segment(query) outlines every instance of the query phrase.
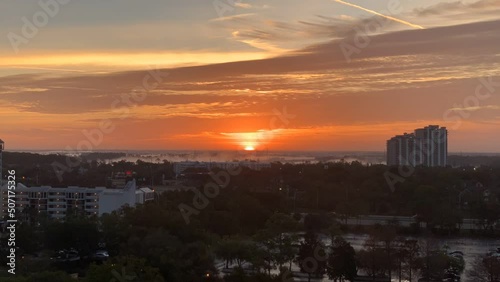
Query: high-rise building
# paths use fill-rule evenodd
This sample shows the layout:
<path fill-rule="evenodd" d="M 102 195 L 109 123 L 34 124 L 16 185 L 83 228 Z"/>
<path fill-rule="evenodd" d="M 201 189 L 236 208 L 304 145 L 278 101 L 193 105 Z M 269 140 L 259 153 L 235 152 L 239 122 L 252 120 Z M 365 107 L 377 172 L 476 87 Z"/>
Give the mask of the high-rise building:
<path fill-rule="evenodd" d="M 428 167 L 445 166 L 447 165 L 448 146 L 448 133 L 446 127 L 441 127 L 441 128 L 437 125 L 429 125 L 429 126 L 415 130 L 415 134 L 417 141 L 417 152 L 419 153 L 420 163 L 421 164 Z"/>
<path fill-rule="evenodd" d="M 391 166 L 394 165 L 408 165 L 416 166 L 415 156 L 411 153 L 415 151 L 416 144 L 415 135 L 411 134 L 404 133 L 404 135 L 398 135 L 394 137 L 387 141 L 387 164 Z"/>
<path fill-rule="evenodd" d="M 409 165 L 413 166 L 422 165 L 430 167 L 443 166 L 447 165 L 448 142 L 447 137 L 447 128 L 435 125 L 431 125 L 426 127 L 415 130 L 415 133 L 411 134 L 398 135 L 387 141 L 387 163 L 389 166 L 400 165 Z"/>

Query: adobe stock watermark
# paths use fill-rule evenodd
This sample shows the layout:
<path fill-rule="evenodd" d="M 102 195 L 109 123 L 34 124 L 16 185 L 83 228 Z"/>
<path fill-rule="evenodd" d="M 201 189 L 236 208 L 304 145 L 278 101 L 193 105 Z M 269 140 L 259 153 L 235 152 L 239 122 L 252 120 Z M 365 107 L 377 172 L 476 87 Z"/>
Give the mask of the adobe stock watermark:
<path fill-rule="evenodd" d="M 23 24 L 19 33 L 11 32 L 7 33 L 7 37 L 14 52 L 18 54 L 20 50 L 21 44 L 28 44 L 30 40 L 36 37 L 41 29 L 48 25 L 51 19 L 57 16 L 61 10 L 61 7 L 68 4 L 72 0 L 41 0 L 37 2 L 40 8 L 40 9 L 33 14 L 30 18 L 24 17 L 20 18 Z"/>
<path fill-rule="evenodd" d="M 282 282 L 293 282 L 295 281 L 293 277 L 293 272 L 291 270 L 287 269 L 280 275 L 282 275 L 281 278 Z"/>
<path fill-rule="evenodd" d="M 301 270 L 311 276 L 318 278 L 322 278 L 326 272 L 326 270 L 328 267 L 327 263 L 328 259 L 328 254 L 327 250 L 324 245 L 321 243 L 314 247 L 313 253 L 313 257 L 308 257 L 300 262 Z M 285 272 L 282 280 L 285 282 L 294 281 L 292 277 L 293 277 L 291 271 Z"/>
<path fill-rule="evenodd" d="M 443 120 L 448 123 L 454 123 L 451 127 L 452 130 L 456 130 L 462 125 L 463 120 L 471 117 L 471 111 L 477 110 L 481 108 L 481 102 L 491 98 L 496 91 L 496 87 L 500 87 L 500 82 L 493 81 L 493 77 L 487 77 L 485 78 L 480 78 L 478 84 L 475 88 L 474 93 L 466 97 L 461 104 L 454 104 L 453 108 L 446 110 L 443 114 Z M 412 176 L 415 172 L 417 165 L 422 164 L 425 158 L 432 157 L 436 151 L 443 142 L 447 142 L 447 138 L 443 138 L 441 137 L 433 142 L 425 141 L 414 148 L 406 160 L 401 154 L 399 157 L 399 162 L 397 174 L 390 171 L 385 171 L 384 176 L 392 192 L 396 191 L 394 186 L 398 183 L 402 183 L 408 178 Z"/>
<path fill-rule="evenodd" d="M 428 164 L 435 160 L 431 160 L 440 146 L 447 142 L 447 135 L 446 137 L 439 135 L 439 138 L 425 139 L 420 140 L 414 143 L 413 150 L 410 151 L 408 156 L 399 155 L 399 163 L 397 167 L 397 174 L 389 170 L 384 173 L 384 177 L 392 193 L 394 193 L 396 189 L 396 184 L 405 182 L 407 178 L 411 177 L 415 173 L 417 165 L 430 165 Z M 439 134 L 443 134 L 445 131 L 439 131 Z M 437 130 L 443 130 L 443 128 Z"/>
<path fill-rule="evenodd" d="M 210 201 L 209 199 L 213 199 L 217 197 L 220 193 L 220 188 L 226 188 L 229 184 L 232 176 L 239 175 L 242 171 L 241 165 L 235 167 L 231 167 L 225 170 L 216 173 L 212 172 L 209 174 L 213 181 L 209 182 L 203 187 L 203 191 L 200 191 L 196 188 L 189 188 L 190 191 L 193 191 L 194 195 L 192 202 L 192 206 L 182 203 L 178 207 L 184 220 L 185 220 L 186 224 L 190 224 L 190 217 L 193 215 L 198 215 L 200 211 L 204 209 L 209 205 Z"/>
<path fill-rule="evenodd" d="M 242 1 L 228 0 L 214 0 L 212 3 L 215 10 L 219 18 L 226 16 L 228 12 L 233 12 L 237 8 L 246 8 L 250 7 L 250 4 L 243 3 Z"/>
<path fill-rule="evenodd" d="M 454 124 L 450 127 L 454 130 L 457 130 L 462 124 L 464 119 L 467 119 L 471 117 L 473 111 L 481 109 L 482 105 L 481 104 L 486 100 L 490 99 L 495 92 L 497 87 L 500 87 L 500 82 L 493 81 L 493 77 L 488 77 L 486 78 L 480 78 L 479 83 L 476 87 L 474 93 L 466 97 L 461 104 L 454 104 L 452 108 L 444 112 L 443 117 L 444 121 L 449 122 Z"/>
<path fill-rule="evenodd" d="M 169 73 L 157 69 L 153 70 L 149 70 L 142 80 L 142 84 L 134 88 L 128 93 L 121 94 L 120 97 L 113 100 L 110 106 L 112 111 L 112 112 L 120 114 L 118 118 L 122 120 L 130 116 L 130 109 L 136 106 L 147 98 L 149 92 L 157 88 L 162 83 L 169 74 Z M 65 147 L 65 151 L 76 152 L 83 152 L 92 151 L 103 143 L 106 135 L 108 135 L 114 132 L 116 128 L 116 124 L 110 119 L 103 119 L 98 123 L 98 127 L 88 130 L 86 129 L 82 130 L 83 139 L 76 144 L 76 149 L 70 146 Z M 65 164 L 55 161 L 51 165 L 60 183 L 63 181 L 63 174 L 66 172 L 70 172 L 75 168 L 79 167 L 81 163 L 81 159 L 77 157 L 72 157 L 68 155 L 65 160 Z"/>
<path fill-rule="evenodd" d="M 190 217 L 198 214 L 209 205 L 210 199 L 214 199 L 220 194 L 220 190 L 229 186 L 231 180 L 231 176 L 238 176 L 242 171 L 242 167 L 239 165 L 235 167 L 230 167 L 217 173 L 211 172 L 209 174 L 212 180 L 204 186 L 202 191 L 195 188 L 188 189 L 193 192 L 194 196 L 192 200 L 192 206 L 185 203 L 182 203 L 177 206 L 187 225 L 190 223 Z M 289 124 L 291 119 L 297 117 L 288 113 L 285 105 L 282 112 L 277 109 L 273 109 L 273 116 L 270 120 L 270 130 L 263 132 L 263 136 L 258 137 L 259 143 L 264 138 L 268 139 L 272 138 L 273 130 L 281 128 Z M 282 126 L 278 125 L 278 122 L 281 122 Z"/>
<path fill-rule="evenodd" d="M 296 115 L 290 114 L 287 112 L 287 108 L 285 105 L 282 110 L 283 111 L 279 111 L 277 108 L 273 109 L 273 116 L 270 121 L 270 126 L 271 130 L 276 129 L 278 129 L 288 125 L 289 124 L 291 120 L 296 118 Z M 281 126 L 277 125 L 277 121 L 281 122 Z"/>
<path fill-rule="evenodd" d="M 286 106 L 283 106 L 281 111 L 276 108 L 273 109 L 272 113 L 273 115 L 269 122 L 269 129 L 261 131 L 256 137 L 256 143 L 264 143 L 270 140 L 274 137 L 276 130 L 284 129 L 290 124 L 291 120 L 295 119 L 297 115 L 289 114 Z"/>
<path fill-rule="evenodd" d="M 356 26 L 353 28 L 355 32 L 353 36 L 345 38 L 342 40 L 339 46 L 346 61 L 350 63 L 354 55 L 359 55 L 362 51 L 364 49 L 368 47 L 372 41 L 370 36 L 379 32 L 390 23 L 396 20 L 393 16 L 401 14 L 403 10 L 403 6 L 400 0 L 388 0 L 387 9 L 380 12 L 378 16 L 374 17 L 363 24 Z M 417 25 L 414 25 L 416 27 L 423 28 Z M 403 22 L 405 21 L 398 20 L 398 21 Z"/>

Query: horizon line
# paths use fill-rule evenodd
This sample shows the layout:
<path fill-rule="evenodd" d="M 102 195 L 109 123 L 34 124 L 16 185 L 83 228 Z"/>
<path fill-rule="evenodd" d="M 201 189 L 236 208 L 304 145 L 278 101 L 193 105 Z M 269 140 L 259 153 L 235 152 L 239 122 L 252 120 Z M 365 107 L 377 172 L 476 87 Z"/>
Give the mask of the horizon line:
<path fill-rule="evenodd" d="M 243 149 L 106 149 L 86 151 L 71 150 L 57 149 L 13 149 L 9 150 L 3 150 L 3 152 L 19 152 L 17 153 L 32 152 L 34 153 L 39 152 L 57 152 L 80 153 L 104 153 L 109 152 L 118 153 L 141 152 L 245 152 L 249 154 L 259 152 L 294 152 L 301 153 L 299 152 L 308 153 L 357 153 L 386 153 L 385 150 L 319 150 L 259 150 L 247 151 Z M 500 154 L 500 151 L 495 152 L 475 151 L 449 151 L 447 155 L 472 154 Z"/>

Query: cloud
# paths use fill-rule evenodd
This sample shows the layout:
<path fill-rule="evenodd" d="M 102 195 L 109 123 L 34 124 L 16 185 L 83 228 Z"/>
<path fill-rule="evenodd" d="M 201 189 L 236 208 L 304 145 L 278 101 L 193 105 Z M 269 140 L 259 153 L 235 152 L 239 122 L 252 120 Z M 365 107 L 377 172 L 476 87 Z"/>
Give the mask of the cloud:
<path fill-rule="evenodd" d="M 262 50 L 273 50 L 271 51 L 298 49 L 330 40 L 355 36 L 360 30 L 369 35 L 375 35 L 412 28 L 422 29 L 423 27 L 417 23 L 422 22 L 422 17 L 430 27 L 436 27 L 444 25 L 455 25 L 470 22 L 458 17 L 450 17 L 450 20 L 438 22 L 443 9 L 451 9 L 446 15 L 462 11 L 458 7 L 464 8 L 464 14 L 474 14 L 472 11 L 490 14 L 496 16 L 491 18 L 481 18 L 482 21 L 498 18 L 498 12 L 491 14 L 491 8 L 499 6 L 498 1 L 482 0 L 472 4 L 464 4 L 460 2 L 444 3 L 403 13 L 399 15 L 385 14 L 343 1 L 333 0 L 336 2 L 362 9 L 376 15 L 371 17 L 357 18 L 346 15 L 329 16 L 319 15 L 312 19 L 280 20 L 270 20 L 259 14 L 245 14 L 224 18 L 219 21 L 218 27 L 227 30 L 232 33 L 236 31 L 239 36 L 232 38 Z M 271 46 L 274 48 L 263 48 L 263 46 Z M 476 16 L 473 21 L 478 21 Z"/>
<path fill-rule="evenodd" d="M 274 40 L 268 40 L 273 37 L 273 35 L 262 31 L 257 31 L 235 31 L 231 34 L 235 40 L 242 42 L 251 46 L 257 49 L 268 51 L 275 54 L 281 54 L 285 52 L 290 51 L 279 47 L 272 41 Z"/>
<path fill-rule="evenodd" d="M 248 13 L 244 14 L 240 14 L 223 17 L 214 18 L 209 21 L 213 23 L 222 22 L 240 22 L 247 23 L 251 21 L 251 18 L 256 16 L 256 14 L 252 13 Z"/>
<path fill-rule="evenodd" d="M 452 108 L 449 110 L 454 111 L 470 111 L 489 110 L 500 110 L 500 106 L 496 105 L 489 105 L 485 106 L 481 106 L 465 107 L 460 107 Z"/>
<path fill-rule="evenodd" d="M 235 5 L 235 7 L 241 8 L 248 9 L 252 8 L 252 5 L 248 3 L 238 2 L 236 2 Z"/>
<path fill-rule="evenodd" d="M 495 9 L 496 10 L 500 9 L 500 2 L 496 0 L 478 0 L 480 1 L 465 3 L 464 1 L 446 2 L 442 2 L 423 8 L 417 8 L 413 13 L 418 16 L 422 16 L 427 17 L 427 16 L 444 15 L 450 16 L 459 13 L 459 14 L 482 13 L 495 13 Z"/>
<path fill-rule="evenodd" d="M 259 59 L 269 57 L 269 54 L 260 51 L 232 52 L 219 52 L 211 50 L 204 50 L 196 51 L 182 50 L 184 51 L 154 52 L 149 51 L 121 52 L 102 51 L 94 53 L 90 52 L 54 52 L 43 54 L 27 54 L 23 55 L 23 60 L 19 60 L 18 56 L 6 55 L 0 62 L 0 68 L 18 69 L 39 70 L 43 70 L 52 72 L 71 73 L 86 73 L 91 72 L 100 73 L 113 72 L 119 70 L 130 70 L 141 69 L 153 66 L 161 66 L 162 68 L 183 66 L 208 64 L 255 59 Z"/>
<path fill-rule="evenodd" d="M 153 91 L 145 102 L 149 105 L 174 103 L 179 100 L 183 103 L 214 102 L 218 99 L 239 100 L 246 96 L 275 98 L 286 97 L 287 93 L 292 97 L 312 95 L 338 95 L 344 93 L 358 93 L 378 91 L 387 91 L 429 87 L 440 87 L 446 83 L 453 83 L 483 76 L 499 75 L 500 58 L 496 47 L 500 42 L 500 20 L 456 26 L 397 32 L 372 37 L 369 46 L 354 56 L 352 63 L 347 62 L 340 48 L 341 43 L 353 43 L 351 38 L 316 45 L 282 56 L 268 59 L 199 66 L 175 68 L 168 70 L 170 74 L 168 81 Z M 12 103 L 30 103 L 24 110 L 52 113 L 79 113 L 87 111 L 106 111 L 113 100 L 121 94 L 128 92 L 140 83 L 146 73 L 139 71 L 94 75 L 66 75 L 62 76 L 34 75 L 1 77 L 0 100 Z M 270 50 L 274 46 L 259 46 Z M 29 89 L 40 89 L 35 92 Z"/>
<path fill-rule="evenodd" d="M 149 93 L 147 99 L 131 108 L 131 115 L 126 119 L 120 120 L 111 109 L 111 102 L 140 84 L 147 71 L 131 71 L 101 74 L 46 74 L 0 77 L 0 112 L 4 118 L 0 122 L 0 128 L 22 135 L 16 128 L 34 129 L 49 124 L 49 129 L 58 133 L 57 128 L 76 131 L 59 143 L 78 142 L 80 129 L 93 127 L 102 119 L 108 118 L 114 121 L 119 129 L 105 140 L 111 144 L 117 144 L 126 139 L 124 146 L 132 147 L 139 144 L 156 148 L 161 145 L 156 141 L 139 142 L 144 139 L 152 140 L 159 135 L 171 136 L 194 135 L 201 132 L 253 132 L 269 128 L 274 108 L 289 107 L 289 113 L 298 117 L 276 136 L 274 145 L 289 148 L 294 144 L 283 144 L 286 136 L 301 146 L 315 146 L 325 148 L 359 141 L 352 136 L 365 136 L 366 141 L 358 143 L 357 148 L 381 148 L 385 137 L 393 131 L 410 130 L 417 124 L 435 123 L 444 124 L 443 113 L 474 93 L 480 77 L 492 76 L 495 82 L 500 81 L 500 58 L 497 47 L 500 43 L 500 21 L 490 21 L 418 30 L 408 30 L 371 36 L 369 44 L 348 63 L 340 47 L 342 43 L 354 44 L 351 37 L 318 44 L 274 58 L 167 69 L 169 75 L 165 82 Z M 475 111 L 460 130 L 462 145 L 470 141 L 462 131 L 473 130 L 491 130 L 486 123 L 496 119 L 497 111 L 489 110 Z M 167 142 L 170 147 L 196 146 L 196 138 Z M 47 132 L 36 132 L 36 138 L 48 140 L 53 137 Z M 500 105 L 500 97 L 491 96 L 488 105 Z M 369 129 L 377 124 L 385 125 L 376 133 Z M 129 140 L 130 130 L 142 140 Z M 222 140 L 214 139 L 206 147 L 214 147 Z M 266 33 L 251 35 L 266 39 Z M 311 137 L 312 132 L 321 132 L 321 136 Z"/>
<path fill-rule="evenodd" d="M 498 19 L 500 12 L 500 2 L 496 0 L 480 0 L 473 2 L 458 1 L 452 2 L 442 2 L 423 8 L 418 8 L 408 15 L 412 18 L 417 19 L 425 18 L 428 26 L 438 26 L 443 24 L 444 21 L 448 25 L 458 24 L 462 23 L 484 21 Z"/>
<path fill-rule="evenodd" d="M 386 15 L 373 10 L 368 9 L 364 7 L 347 2 L 340 0 L 332 0 L 334 1 L 338 3 L 339 3 L 362 10 L 380 17 L 408 26 L 414 28 L 423 29 L 425 28 L 419 25 L 415 24 L 414 24 L 396 17 Z"/>

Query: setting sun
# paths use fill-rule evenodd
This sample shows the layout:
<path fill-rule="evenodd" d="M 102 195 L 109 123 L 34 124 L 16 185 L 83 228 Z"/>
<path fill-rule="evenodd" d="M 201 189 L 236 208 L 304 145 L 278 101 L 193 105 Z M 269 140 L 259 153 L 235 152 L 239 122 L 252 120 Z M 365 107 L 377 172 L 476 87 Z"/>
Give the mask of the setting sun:
<path fill-rule="evenodd" d="M 230 139 L 236 145 L 240 148 L 242 148 L 246 151 L 254 151 L 258 147 L 268 143 L 271 138 L 270 131 L 261 130 L 254 132 L 245 132 L 225 133 L 221 133 Z"/>

